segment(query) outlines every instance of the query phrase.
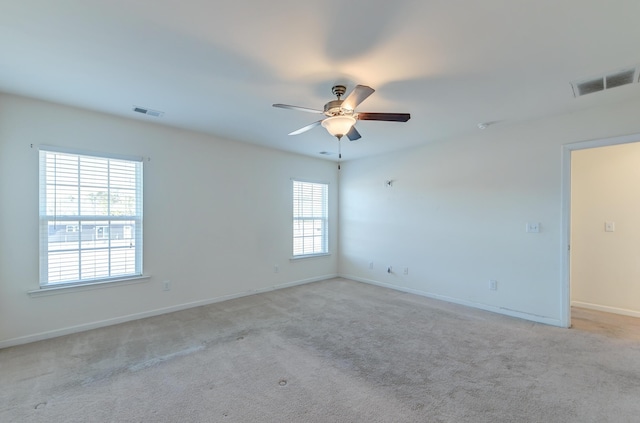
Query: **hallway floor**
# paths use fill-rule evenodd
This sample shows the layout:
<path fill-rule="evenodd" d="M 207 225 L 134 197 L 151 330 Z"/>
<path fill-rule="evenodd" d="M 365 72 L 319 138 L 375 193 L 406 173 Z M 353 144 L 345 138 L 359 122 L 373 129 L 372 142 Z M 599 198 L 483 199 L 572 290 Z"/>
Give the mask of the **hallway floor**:
<path fill-rule="evenodd" d="M 640 318 L 615 314 L 577 307 L 571 307 L 571 314 L 572 330 L 587 332 L 603 335 L 610 337 L 638 341 L 640 341 Z"/>

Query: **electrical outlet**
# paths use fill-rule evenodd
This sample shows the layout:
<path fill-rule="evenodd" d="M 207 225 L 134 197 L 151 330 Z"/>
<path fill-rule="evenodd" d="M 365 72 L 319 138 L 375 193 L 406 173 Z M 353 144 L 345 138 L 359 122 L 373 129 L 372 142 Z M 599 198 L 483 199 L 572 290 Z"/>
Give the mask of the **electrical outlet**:
<path fill-rule="evenodd" d="M 170 291 L 171 289 L 171 282 L 170 280 L 167 280 L 163 281 L 163 290 L 166 291 Z"/>
<path fill-rule="evenodd" d="M 405 275 L 408 275 L 409 273 L 409 268 L 407 267 L 405 267 L 403 271 L 404 276 Z"/>
<path fill-rule="evenodd" d="M 490 280 L 489 283 L 489 289 L 494 291 L 498 289 L 498 284 L 497 280 Z"/>

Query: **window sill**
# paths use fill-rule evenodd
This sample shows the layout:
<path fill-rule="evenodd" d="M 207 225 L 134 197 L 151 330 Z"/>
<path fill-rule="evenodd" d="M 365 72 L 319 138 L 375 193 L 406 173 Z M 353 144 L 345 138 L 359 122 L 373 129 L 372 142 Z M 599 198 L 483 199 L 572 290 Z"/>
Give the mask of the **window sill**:
<path fill-rule="evenodd" d="M 309 259 L 315 258 L 326 257 L 331 255 L 331 253 L 322 253 L 320 254 L 314 254 L 295 256 L 290 258 L 290 261 L 295 261 Z"/>
<path fill-rule="evenodd" d="M 53 295 L 106 288 L 141 283 L 148 281 L 152 277 L 148 275 L 139 276 L 113 280 L 92 282 L 80 284 L 54 286 L 56 285 L 42 287 L 36 290 L 31 290 L 26 293 L 31 297 L 49 296 Z"/>

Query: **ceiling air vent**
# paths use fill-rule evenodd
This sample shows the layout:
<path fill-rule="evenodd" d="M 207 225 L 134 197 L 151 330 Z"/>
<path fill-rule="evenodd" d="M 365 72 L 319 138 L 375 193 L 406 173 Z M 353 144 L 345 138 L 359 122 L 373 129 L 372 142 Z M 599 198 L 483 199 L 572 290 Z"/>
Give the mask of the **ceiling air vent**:
<path fill-rule="evenodd" d="M 613 74 L 608 75 L 607 74 L 605 78 L 606 88 L 612 88 L 624 85 L 634 83 L 634 78 L 636 71 L 635 69 L 631 69 L 627 70 Z"/>
<path fill-rule="evenodd" d="M 133 106 L 133 111 L 135 112 L 144 114 L 155 117 L 162 117 L 164 114 L 164 112 L 136 106 Z"/>
<path fill-rule="evenodd" d="M 580 96 L 604 90 L 605 88 L 604 84 L 604 80 L 601 76 L 600 78 L 579 83 L 576 85 L 577 89 L 577 95 L 575 96 Z M 575 90 L 574 93 L 575 95 Z"/>
<path fill-rule="evenodd" d="M 638 67 L 615 71 L 601 76 L 577 81 L 571 83 L 575 97 L 577 97 L 617 87 L 638 82 Z"/>

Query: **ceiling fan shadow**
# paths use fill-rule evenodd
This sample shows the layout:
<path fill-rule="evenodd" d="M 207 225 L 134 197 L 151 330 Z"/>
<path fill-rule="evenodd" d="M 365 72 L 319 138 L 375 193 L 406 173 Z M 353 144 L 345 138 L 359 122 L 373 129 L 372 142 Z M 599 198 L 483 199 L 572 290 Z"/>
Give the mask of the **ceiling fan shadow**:
<path fill-rule="evenodd" d="M 403 1 L 397 1 L 393 2 L 383 1 L 374 4 L 370 2 L 347 2 L 341 1 L 338 8 L 329 8 L 325 9 L 327 13 L 325 17 L 328 29 L 325 44 L 324 52 L 328 60 L 335 62 L 341 62 L 354 59 L 365 55 L 373 50 L 398 29 L 402 27 L 401 13 L 409 2 Z M 375 8 L 378 13 L 363 13 L 363 7 L 363 3 L 367 9 Z M 334 13 L 336 9 L 340 12 Z"/>
<path fill-rule="evenodd" d="M 142 60 L 149 62 L 148 66 L 177 74 L 188 74 L 197 80 L 216 79 L 235 83 L 263 85 L 278 82 L 280 79 L 274 67 L 265 61 L 242 53 L 237 49 L 233 49 L 222 42 L 217 43 L 205 38 L 178 32 L 169 28 L 156 24 L 154 29 L 140 34 L 139 39 L 126 41 L 140 44 L 138 50 L 146 52 L 136 59 L 137 64 Z M 167 61 L 167 46 L 171 47 L 171 62 Z"/>

